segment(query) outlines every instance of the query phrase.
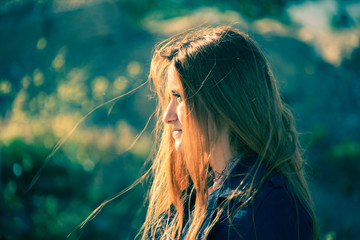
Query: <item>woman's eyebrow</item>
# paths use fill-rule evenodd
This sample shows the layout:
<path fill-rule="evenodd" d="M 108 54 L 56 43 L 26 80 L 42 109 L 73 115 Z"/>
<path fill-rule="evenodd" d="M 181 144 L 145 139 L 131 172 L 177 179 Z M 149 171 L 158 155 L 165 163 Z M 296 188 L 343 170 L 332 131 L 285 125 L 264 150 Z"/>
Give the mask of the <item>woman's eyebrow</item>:
<path fill-rule="evenodd" d="M 173 89 L 170 91 L 174 94 L 179 93 L 179 90 L 177 89 Z"/>

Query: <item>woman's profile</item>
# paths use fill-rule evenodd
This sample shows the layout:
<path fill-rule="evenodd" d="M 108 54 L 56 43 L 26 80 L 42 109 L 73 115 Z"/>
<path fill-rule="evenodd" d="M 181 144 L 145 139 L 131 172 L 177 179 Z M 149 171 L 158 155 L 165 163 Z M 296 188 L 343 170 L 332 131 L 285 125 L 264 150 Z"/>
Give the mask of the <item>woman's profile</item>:
<path fill-rule="evenodd" d="M 198 28 L 173 36 L 157 45 L 155 49 L 151 65 L 150 76 L 158 101 L 158 121 L 155 129 L 158 139 L 151 169 L 152 173 L 152 184 L 148 195 L 149 203 L 145 222 L 142 228 L 142 239 L 314 239 L 318 239 L 317 225 L 311 198 L 304 175 L 304 165 L 292 114 L 281 99 L 273 76 L 264 55 L 251 38 L 235 28 L 227 26 Z"/>

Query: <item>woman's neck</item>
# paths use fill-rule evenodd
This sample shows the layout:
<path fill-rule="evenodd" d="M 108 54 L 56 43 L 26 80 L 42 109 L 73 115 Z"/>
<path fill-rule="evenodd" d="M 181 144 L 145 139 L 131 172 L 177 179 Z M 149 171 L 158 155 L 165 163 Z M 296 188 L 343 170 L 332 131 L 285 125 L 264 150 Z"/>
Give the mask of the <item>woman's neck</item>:
<path fill-rule="evenodd" d="M 216 179 L 220 173 L 221 175 L 221 173 L 227 165 L 228 161 L 233 157 L 233 153 L 232 153 L 230 144 L 228 131 L 223 131 L 217 143 L 210 159 L 210 164 L 215 173 L 215 177 Z"/>

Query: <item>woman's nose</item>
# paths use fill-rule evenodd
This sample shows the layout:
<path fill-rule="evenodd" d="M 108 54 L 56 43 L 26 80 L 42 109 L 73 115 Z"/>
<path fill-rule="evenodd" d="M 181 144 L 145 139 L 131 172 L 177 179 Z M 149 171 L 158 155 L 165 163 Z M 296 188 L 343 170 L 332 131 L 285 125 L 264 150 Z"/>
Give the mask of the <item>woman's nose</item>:
<path fill-rule="evenodd" d="M 173 106 L 172 102 L 170 102 L 167 107 L 164 113 L 163 118 L 163 122 L 167 124 L 173 123 L 172 122 L 177 120 L 177 115 L 176 111 L 175 106 Z"/>

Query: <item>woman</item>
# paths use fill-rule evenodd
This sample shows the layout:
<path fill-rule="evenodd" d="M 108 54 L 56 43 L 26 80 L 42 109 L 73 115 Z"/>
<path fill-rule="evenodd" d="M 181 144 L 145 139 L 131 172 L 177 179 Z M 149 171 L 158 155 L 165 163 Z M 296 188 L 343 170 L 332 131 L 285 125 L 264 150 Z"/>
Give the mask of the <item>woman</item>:
<path fill-rule="evenodd" d="M 304 176 L 303 162 L 293 117 L 291 113 L 281 100 L 273 77 L 265 58 L 260 50 L 249 36 L 232 27 L 220 27 L 195 29 L 172 37 L 159 44 L 155 50 L 151 65 L 150 75 L 158 98 L 158 121 L 156 131 L 159 138 L 152 168 L 153 174 L 152 186 L 149 195 L 149 203 L 142 239 L 318 239 L 318 235 L 312 201 Z"/>

